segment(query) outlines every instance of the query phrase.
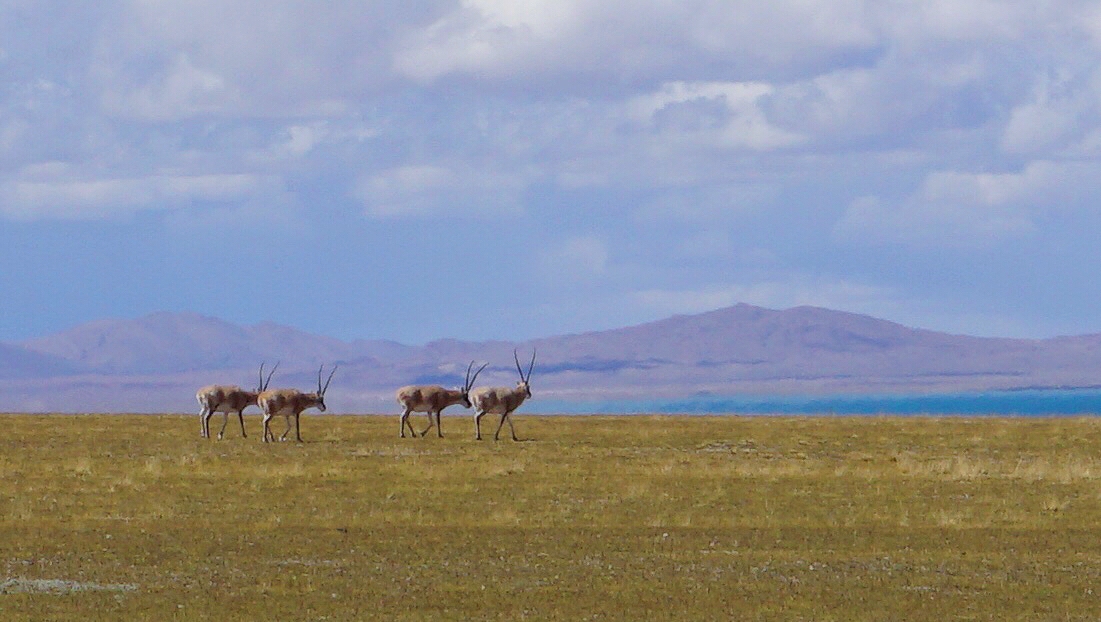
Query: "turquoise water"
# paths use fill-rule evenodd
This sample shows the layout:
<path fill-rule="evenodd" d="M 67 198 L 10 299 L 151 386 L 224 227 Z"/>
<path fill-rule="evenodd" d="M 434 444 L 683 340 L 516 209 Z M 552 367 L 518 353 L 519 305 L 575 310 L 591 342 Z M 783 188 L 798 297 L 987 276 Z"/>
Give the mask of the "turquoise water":
<path fill-rule="evenodd" d="M 611 414 L 737 414 L 760 415 L 771 414 L 862 415 L 886 414 L 897 415 L 976 415 L 1069 416 L 1101 413 L 1101 389 L 1049 390 L 1045 389 L 934 394 L 830 395 L 822 396 L 702 396 L 673 399 L 606 400 L 572 401 L 535 399 L 523 405 L 525 411 L 543 413 L 584 414 L 602 413 Z"/>

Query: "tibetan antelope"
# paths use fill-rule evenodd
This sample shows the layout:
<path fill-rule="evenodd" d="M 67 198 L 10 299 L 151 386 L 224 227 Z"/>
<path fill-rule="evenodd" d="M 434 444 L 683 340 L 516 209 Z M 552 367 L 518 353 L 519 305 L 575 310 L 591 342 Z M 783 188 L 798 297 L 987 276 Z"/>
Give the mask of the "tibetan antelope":
<path fill-rule="evenodd" d="M 480 418 L 489 413 L 501 414 L 501 418 L 495 434 L 495 440 L 498 440 L 499 434 L 503 425 L 507 419 L 514 442 L 518 440 L 516 436 L 510 415 L 515 410 L 528 398 L 532 397 L 529 383 L 536 355 L 534 350 L 527 374 L 522 371 L 515 349 L 514 358 L 520 379 L 515 388 L 495 387 L 480 387 L 470 392 L 470 398 L 476 411 L 475 417 L 476 435 L 476 440 L 482 440 L 480 430 Z"/>
<path fill-rule="evenodd" d="M 474 361 L 471 361 L 466 372 L 466 378 L 462 389 L 449 390 L 437 385 L 411 385 L 400 388 L 396 393 L 396 400 L 404 409 L 400 421 L 400 437 L 404 439 L 406 426 L 414 438 L 419 436 L 408 419 L 412 412 L 427 412 L 429 424 L 419 435 L 423 437 L 435 425 L 438 437 L 442 437 L 442 426 L 440 418 L 442 410 L 451 405 L 462 404 L 464 408 L 470 408 L 472 404 L 469 396 L 470 390 L 478 375 L 489 363 L 485 364 L 470 376 Z"/>
<path fill-rule="evenodd" d="M 265 391 L 278 365 L 278 362 L 265 379 L 263 374 L 264 363 L 260 367 L 258 388 L 254 391 L 246 391 L 235 385 L 210 385 L 197 390 L 196 398 L 201 407 L 200 416 L 201 438 L 210 438 L 209 419 L 217 412 L 222 412 L 224 416 L 223 425 L 217 437 L 222 440 L 228 421 L 229 414 L 234 412 L 238 415 L 243 437 L 247 437 L 243 420 L 243 410 L 250 406 L 257 405 L 258 394 Z"/>
<path fill-rule="evenodd" d="M 290 430 L 291 425 L 290 421 L 292 416 L 295 422 L 296 440 L 301 443 L 299 418 L 302 412 L 308 408 L 315 407 L 321 412 L 325 412 L 326 408 L 324 398 L 329 385 L 337 368 L 335 365 L 327 380 L 322 384 L 323 364 L 319 370 L 317 391 L 312 393 L 303 393 L 295 389 L 285 389 L 265 390 L 259 394 L 257 401 L 264 414 L 263 419 L 263 442 L 274 442 L 275 438 L 270 429 L 270 419 L 275 416 L 284 416 L 287 426 L 279 440 L 283 441 Z"/>

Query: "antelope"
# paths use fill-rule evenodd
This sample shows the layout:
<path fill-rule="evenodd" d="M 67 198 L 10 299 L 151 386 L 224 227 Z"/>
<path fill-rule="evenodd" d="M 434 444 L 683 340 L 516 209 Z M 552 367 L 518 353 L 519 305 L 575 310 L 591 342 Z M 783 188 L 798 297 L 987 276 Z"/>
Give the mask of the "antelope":
<path fill-rule="evenodd" d="M 264 363 L 260 367 L 258 388 L 254 391 L 246 391 L 235 385 L 210 385 L 197 390 L 196 398 L 201 407 L 200 415 L 201 433 L 202 438 L 210 438 L 209 420 L 215 412 L 222 412 L 224 416 L 222 428 L 217 436 L 219 440 L 223 438 L 229 414 L 234 412 L 238 414 L 243 438 L 247 438 L 243 418 L 243 410 L 249 406 L 257 405 L 258 394 L 265 391 L 278 365 L 278 362 L 265 379 L 263 374 Z"/>
<path fill-rule="evenodd" d="M 475 418 L 476 440 L 482 440 L 480 429 L 480 420 L 485 414 L 492 413 L 500 414 L 501 418 L 495 434 L 495 440 L 498 440 L 499 434 L 504 423 L 508 421 L 513 440 L 518 442 L 510 415 L 515 410 L 528 398 L 532 397 L 529 383 L 536 355 L 534 350 L 527 374 L 522 371 L 517 353 L 514 349 L 514 358 L 520 378 L 515 388 L 495 387 L 481 387 L 470 392 L 470 398 L 476 411 Z"/>
<path fill-rule="evenodd" d="M 275 416 L 284 416 L 287 426 L 279 441 L 284 441 L 290 430 L 290 418 L 294 416 L 295 424 L 296 438 L 298 442 L 303 442 L 300 433 L 299 417 L 302 412 L 308 408 L 315 407 L 321 412 L 325 412 L 326 408 L 324 400 L 325 394 L 336 370 L 336 365 L 323 385 L 321 379 L 324 365 L 319 370 L 317 391 L 312 393 L 303 393 L 295 389 L 285 389 L 265 390 L 259 394 L 257 401 L 264 414 L 263 421 L 263 442 L 274 442 L 275 438 L 270 429 L 270 419 Z"/>
<path fill-rule="evenodd" d="M 437 385 L 410 385 L 398 389 L 395 396 L 397 401 L 404 409 L 400 419 L 400 437 L 405 438 L 406 425 L 414 439 L 418 435 L 408 417 L 412 412 L 425 412 L 428 416 L 429 424 L 419 435 L 423 437 L 435 425 L 438 436 L 442 438 L 442 427 L 440 417 L 443 409 L 451 405 L 462 404 L 464 408 L 470 408 L 472 404 L 469 396 L 470 390 L 478 375 L 489 363 L 482 365 L 471 377 L 471 370 L 475 361 L 470 362 L 462 389 L 449 390 Z"/>

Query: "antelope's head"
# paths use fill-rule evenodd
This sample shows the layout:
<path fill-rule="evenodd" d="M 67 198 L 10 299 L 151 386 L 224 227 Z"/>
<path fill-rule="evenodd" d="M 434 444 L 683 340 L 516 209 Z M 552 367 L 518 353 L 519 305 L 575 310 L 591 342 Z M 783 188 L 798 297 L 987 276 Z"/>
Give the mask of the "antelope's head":
<path fill-rule="evenodd" d="M 318 382 L 318 388 L 316 394 L 316 407 L 321 412 L 326 412 L 326 406 L 324 400 L 325 394 L 333 377 L 337 368 L 335 365 L 327 379 L 322 386 L 323 363 L 319 369 Z"/>
<path fill-rule="evenodd" d="M 523 371 L 520 365 L 517 351 L 514 349 L 514 358 L 520 378 L 517 384 L 517 391 L 522 391 L 527 399 L 532 397 L 529 383 L 531 374 L 533 369 L 536 358 L 536 352 L 533 348 L 533 354 L 529 364 L 529 368 L 526 375 Z"/>
<path fill-rule="evenodd" d="M 488 365 L 488 363 L 484 364 L 471 376 L 471 370 L 475 361 L 471 361 L 466 372 L 466 379 L 461 390 L 462 403 L 465 408 L 471 408 L 472 404 L 469 397 L 470 390 L 471 390 L 478 374 Z"/>

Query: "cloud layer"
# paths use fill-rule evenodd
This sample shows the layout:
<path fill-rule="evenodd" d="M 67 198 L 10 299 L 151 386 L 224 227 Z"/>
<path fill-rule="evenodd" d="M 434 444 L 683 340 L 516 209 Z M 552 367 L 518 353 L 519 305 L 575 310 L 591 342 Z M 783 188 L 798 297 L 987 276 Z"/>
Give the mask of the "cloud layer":
<path fill-rule="evenodd" d="M 279 320 L 344 337 L 517 337 L 613 326 L 740 300 L 775 306 L 818 303 L 936 328 L 1029 335 L 1099 331 L 1091 267 L 1101 258 L 1090 232 L 1097 230 L 1101 123 L 1101 9 L 1089 2 L 928 2 L 904 6 L 845 0 L 740 5 L 704 0 L 638 3 L 615 0 L 436 0 L 407 7 L 376 1 L 293 2 L 133 0 L 74 7 L 58 2 L 0 2 L 0 162 L 0 235 L 5 260 L 25 267 L 0 281 L 0 293 L 40 319 L 3 328 L 0 339 L 38 334 L 102 314 L 135 315 L 168 304 L 237 321 Z M 145 276 L 127 261 L 106 263 L 91 275 L 59 273 L 54 253 L 115 257 L 108 244 L 138 237 L 157 249 L 164 280 L 149 295 L 49 309 L 31 290 L 36 280 L 104 279 L 100 292 Z M 233 296 L 209 294 L 210 283 L 240 282 Z M 294 278 L 309 284 L 289 294 L 272 293 Z M 295 303 L 264 303 L 279 294 Z"/>

